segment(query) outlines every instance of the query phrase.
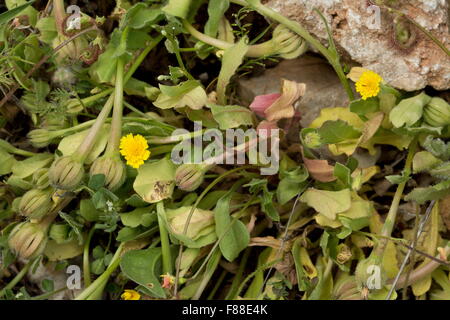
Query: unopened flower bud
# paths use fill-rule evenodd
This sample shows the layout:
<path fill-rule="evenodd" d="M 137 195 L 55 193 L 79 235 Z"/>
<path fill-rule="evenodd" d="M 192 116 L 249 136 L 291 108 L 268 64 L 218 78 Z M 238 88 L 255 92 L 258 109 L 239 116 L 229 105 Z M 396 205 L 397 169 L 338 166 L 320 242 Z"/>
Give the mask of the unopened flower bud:
<path fill-rule="evenodd" d="M 177 168 L 175 175 L 175 182 L 178 187 L 182 190 L 187 191 L 193 191 L 199 187 L 203 181 L 205 173 L 212 165 L 198 164 L 184 164 Z"/>
<path fill-rule="evenodd" d="M 302 38 L 285 26 L 280 24 L 274 29 L 273 34 L 273 40 L 276 52 L 280 56 L 285 59 L 292 59 L 296 58 L 302 54 L 307 50 L 307 43 Z"/>
<path fill-rule="evenodd" d="M 49 130 L 58 130 L 67 128 L 69 125 L 69 123 L 67 119 L 64 115 L 56 113 L 50 113 L 46 115 L 45 115 L 44 119 L 42 123 L 42 127 Z"/>
<path fill-rule="evenodd" d="M 32 180 L 34 186 L 38 189 L 46 189 L 50 184 L 48 174 L 49 169 L 47 168 L 40 168 L 33 173 Z"/>
<path fill-rule="evenodd" d="M 15 253 L 22 258 L 27 259 L 31 259 L 36 257 L 44 251 L 48 238 L 47 236 L 48 222 L 40 223 L 22 222 L 15 227 L 10 234 L 8 240 L 8 244 L 11 250 Z"/>
<path fill-rule="evenodd" d="M 49 145 L 55 137 L 54 136 L 50 130 L 46 129 L 36 129 L 30 131 L 27 136 L 30 142 L 34 147 L 39 148 L 43 148 Z"/>
<path fill-rule="evenodd" d="M 424 108 L 423 116 L 426 123 L 431 126 L 436 127 L 442 127 L 450 125 L 450 105 L 444 99 L 437 97 L 433 97 L 430 101 Z"/>
<path fill-rule="evenodd" d="M 69 225 L 67 224 L 59 224 L 55 223 L 51 225 L 49 232 L 49 238 L 55 240 L 56 243 L 61 244 L 67 242 L 69 239 L 69 233 L 71 229 Z"/>
<path fill-rule="evenodd" d="M 93 163 L 90 169 L 90 175 L 103 174 L 105 177 L 105 187 L 112 191 L 117 190 L 125 182 L 126 176 L 126 167 L 124 163 L 119 159 L 112 157 L 104 156 L 96 159 Z"/>
<path fill-rule="evenodd" d="M 50 183 L 54 186 L 59 189 L 66 190 L 72 190 L 80 185 L 84 177 L 84 167 L 82 162 L 74 159 L 70 156 L 62 156 L 64 157 L 57 158 L 52 164 L 49 170 L 49 177 Z"/>
<path fill-rule="evenodd" d="M 44 190 L 37 189 L 33 189 L 26 192 L 21 199 L 19 206 L 19 213 L 33 220 L 40 220 L 50 212 L 53 206 L 52 195 L 53 192 L 52 187 Z"/>

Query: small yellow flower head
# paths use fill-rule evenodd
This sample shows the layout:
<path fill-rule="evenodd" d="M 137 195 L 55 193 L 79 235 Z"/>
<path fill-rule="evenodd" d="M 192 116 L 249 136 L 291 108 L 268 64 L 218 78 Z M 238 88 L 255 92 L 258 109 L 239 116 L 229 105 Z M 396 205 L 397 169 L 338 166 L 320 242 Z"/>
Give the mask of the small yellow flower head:
<path fill-rule="evenodd" d="M 148 144 L 144 137 L 138 134 L 134 136 L 131 134 L 122 137 L 120 143 L 120 152 L 125 158 L 127 164 L 136 169 L 140 167 L 144 162 L 144 161 L 148 159 L 150 155 L 150 151 L 148 151 Z"/>
<path fill-rule="evenodd" d="M 140 300 L 140 295 L 137 291 L 128 289 L 126 289 L 121 296 L 122 299 L 125 300 Z"/>
<path fill-rule="evenodd" d="M 356 91 L 361 94 L 363 100 L 366 100 L 368 98 L 377 96 L 380 90 L 380 84 L 383 80 L 380 75 L 370 70 L 365 70 L 362 74 L 358 81 L 356 83 Z"/>

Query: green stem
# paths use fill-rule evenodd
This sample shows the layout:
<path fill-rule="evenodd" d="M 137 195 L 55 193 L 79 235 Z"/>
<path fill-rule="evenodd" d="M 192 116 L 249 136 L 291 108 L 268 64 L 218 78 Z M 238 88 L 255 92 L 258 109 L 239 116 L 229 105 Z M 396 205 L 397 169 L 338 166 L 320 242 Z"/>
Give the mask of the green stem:
<path fill-rule="evenodd" d="M 158 219 L 159 228 L 161 245 L 162 252 L 162 256 L 163 274 L 172 274 L 173 272 L 172 258 L 171 253 L 169 237 L 167 230 L 160 216 L 164 214 L 164 205 L 162 201 L 157 203 Z"/>
<path fill-rule="evenodd" d="M 197 199 L 192 208 L 187 218 L 185 226 L 184 225 L 183 235 L 186 235 L 188 227 L 194 211 L 197 207 L 200 202 L 213 187 L 221 181 L 227 176 L 239 171 L 248 169 L 254 166 L 248 165 L 246 166 L 238 167 L 228 171 L 222 174 L 209 184 L 200 195 Z M 181 266 L 181 259 L 178 259 L 176 270 L 176 275 L 174 289 L 174 295 L 177 296 L 178 286 L 179 274 Z M 182 256 L 183 249 L 183 245 L 181 242 L 179 250 L 178 257 Z"/>
<path fill-rule="evenodd" d="M 202 33 L 195 29 L 187 20 L 183 20 L 183 25 L 186 30 L 194 37 L 203 42 L 207 44 L 215 47 L 222 50 L 226 50 L 234 45 L 234 43 L 231 43 L 217 39 Z M 249 47 L 245 55 L 251 58 L 255 58 L 272 55 L 276 53 L 277 48 L 274 48 L 274 43 L 270 40 L 263 43 L 249 46 Z"/>
<path fill-rule="evenodd" d="M 329 62 L 333 67 L 346 91 L 350 100 L 354 100 L 354 95 L 352 90 L 339 61 L 339 57 L 334 55 L 305 29 L 300 24 L 289 19 L 269 8 L 261 4 L 260 0 L 246 0 L 245 2 L 241 0 L 230 0 L 234 3 L 245 6 L 249 6 L 259 13 L 279 23 L 284 25 L 291 30 L 299 35 L 320 52 Z"/>
<path fill-rule="evenodd" d="M 112 273 L 116 270 L 120 263 L 122 250 L 125 243 L 121 243 L 113 257 L 107 269 L 89 286 L 74 299 L 77 300 L 88 300 L 92 293 L 96 293 L 98 288 L 104 286 L 104 282 L 108 280 Z"/>
<path fill-rule="evenodd" d="M 13 289 L 16 285 L 18 283 L 22 280 L 22 279 L 27 273 L 31 266 L 35 260 L 36 259 L 32 259 L 27 262 L 16 276 L 0 291 L 0 297 L 2 297 L 5 293 L 8 289 L 9 290 Z"/>
<path fill-rule="evenodd" d="M 8 142 L 2 139 L 0 139 L 0 149 L 2 149 L 9 153 L 10 153 L 26 157 L 30 157 L 38 154 L 32 152 L 20 149 L 15 147 Z"/>
<path fill-rule="evenodd" d="M 95 227 L 92 227 L 89 233 L 84 246 L 83 259 L 83 270 L 84 284 L 85 288 L 91 285 L 91 281 L 90 265 L 89 256 L 90 251 L 89 253 L 90 242 L 95 231 Z"/>
<path fill-rule="evenodd" d="M 115 85 L 114 104 L 113 114 L 112 118 L 110 135 L 105 153 L 105 155 L 110 156 L 114 154 L 118 154 L 120 140 L 122 133 L 123 102 L 123 88 L 124 84 L 123 79 L 124 63 L 122 58 L 119 58 L 117 64 L 116 81 Z"/>
<path fill-rule="evenodd" d="M 406 181 L 399 184 L 395 193 L 387 216 L 382 228 L 381 232 L 381 236 L 383 236 L 374 252 L 375 256 L 381 261 L 385 248 L 388 242 L 387 237 L 390 237 L 394 227 L 399 206 L 405 187 L 407 182 Z M 408 174 L 411 172 L 412 161 L 416 150 L 417 144 L 417 136 L 412 141 L 409 146 L 407 158 L 405 163 L 404 172 Z"/>
<path fill-rule="evenodd" d="M 235 300 L 239 292 L 239 288 L 245 267 L 247 263 L 251 249 L 251 247 L 250 247 L 245 250 L 245 251 L 240 262 L 239 268 L 237 273 L 233 279 L 233 281 L 225 300 Z"/>
<path fill-rule="evenodd" d="M 207 298 L 207 300 L 212 300 L 214 297 L 217 291 L 220 287 L 221 286 L 224 279 L 228 272 L 226 269 L 224 269 L 217 280 L 216 281 L 214 287 L 209 294 Z"/>

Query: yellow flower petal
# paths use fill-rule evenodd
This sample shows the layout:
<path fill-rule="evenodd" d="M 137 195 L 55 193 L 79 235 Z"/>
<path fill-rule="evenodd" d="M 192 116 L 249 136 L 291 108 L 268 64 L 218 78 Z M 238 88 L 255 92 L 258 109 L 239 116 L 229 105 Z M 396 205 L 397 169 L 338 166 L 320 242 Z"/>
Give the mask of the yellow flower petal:
<path fill-rule="evenodd" d="M 122 137 L 120 143 L 120 152 L 124 157 L 127 162 L 127 164 L 136 169 L 140 167 L 144 162 L 146 160 L 150 157 L 150 151 L 148 151 L 148 144 L 146 140 L 143 136 L 138 134 L 134 136 L 131 134 Z"/>
<path fill-rule="evenodd" d="M 372 71 L 368 70 L 364 71 L 359 79 L 356 83 L 356 91 L 361 94 L 362 99 L 365 100 L 368 98 L 377 96 L 380 90 L 380 83 L 384 80 L 378 74 Z"/>
<path fill-rule="evenodd" d="M 126 289 L 122 295 L 121 296 L 122 299 L 125 300 L 140 300 L 140 294 L 136 291 L 134 290 Z"/>

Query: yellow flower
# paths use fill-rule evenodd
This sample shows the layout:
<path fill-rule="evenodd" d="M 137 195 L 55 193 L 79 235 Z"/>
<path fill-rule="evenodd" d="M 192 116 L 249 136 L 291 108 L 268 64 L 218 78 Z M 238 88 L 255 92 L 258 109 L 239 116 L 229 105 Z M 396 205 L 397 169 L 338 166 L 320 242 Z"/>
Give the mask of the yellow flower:
<path fill-rule="evenodd" d="M 144 161 L 148 159 L 150 155 L 150 151 L 147 150 L 148 146 L 147 142 L 143 136 L 138 134 L 134 136 L 131 134 L 122 137 L 120 141 L 120 153 L 124 156 L 127 163 L 129 165 L 136 169 L 140 167 L 144 162 Z"/>
<path fill-rule="evenodd" d="M 126 289 L 122 295 L 121 296 L 122 299 L 125 300 L 140 300 L 140 295 L 137 291 L 133 290 Z"/>
<path fill-rule="evenodd" d="M 380 84 L 383 80 L 380 75 L 370 70 L 365 70 L 359 78 L 359 79 L 356 83 L 356 89 L 361 95 L 363 100 L 366 100 L 368 98 L 377 96 L 380 90 Z"/>

